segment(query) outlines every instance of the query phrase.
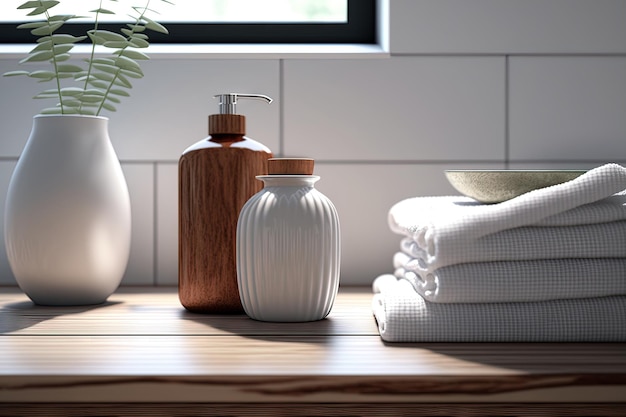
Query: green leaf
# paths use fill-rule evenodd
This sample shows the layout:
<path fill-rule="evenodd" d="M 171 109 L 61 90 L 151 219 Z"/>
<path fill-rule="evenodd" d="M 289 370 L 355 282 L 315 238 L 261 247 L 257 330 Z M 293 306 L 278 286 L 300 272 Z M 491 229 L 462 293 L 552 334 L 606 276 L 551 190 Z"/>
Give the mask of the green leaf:
<path fill-rule="evenodd" d="M 68 15 L 53 15 L 55 16 L 51 16 L 48 20 L 51 22 L 64 22 L 68 21 L 72 19 L 80 18 L 86 16 Z"/>
<path fill-rule="evenodd" d="M 29 16 L 34 16 L 46 13 L 49 9 L 53 7 L 60 2 L 56 1 L 53 1 L 49 2 L 43 1 L 40 3 L 55 3 L 47 7 L 46 5 L 38 7 L 34 9 L 26 15 Z"/>
<path fill-rule="evenodd" d="M 55 55 L 55 58 L 56 62 L 63 62 L 69 60 L 71 57 L 71 55 L 67 53 L 61 53 L 63 54 Z"/>
<path fill-rule="evenodd" d="M 132 78 L 139 79 L 143 77 L 144 76 L 143 72 L 139 69 L 138 71 L 136 70 L 132 70 L 120 69 L 121 73 L 127 76 Z"/>
<path fill-rule="evenodd" d="M 111 58 L 95 58 L 91 60 L 87 59 L 84 61 L 88 62 L 100 64 L 111 65 L 115 65 L 115 60 Z"/>
<path fill-rule="evenodd" d="M 27 1 L 17 7 L 18 10 L 25 9 L 44 7 L 49 8 L 53 7 L 58 4 L 59 4 L 59 1 L 53 0 L 43 0 L 39 1 Z"/>
<path fill-rule="evenodd" d="M 40 51 L 48 50 L 46 51 L 52 51 L 52 43 L 51 41 L 47 41 L 45 42 L 41 42 L 36 45 L 29 53 L 31 54 Z"/>
<path fill-rule="evenodd" d="M 91 13 L 96 13 L 113 15 L 116 13 L 107 9 L 101 8 L 97 8 L 99 9 L 90 10 Z"/>
<path fill-rule="evenodd" d="M 146 30 L 145 26 L 144 26 L 140 24 L 127 24 L 128 27 L 135 33 L 142 32 Z"/>
<path fill-rule="evenodd" d="M 98 96 L 102 97 L 106 95 L 105 91 L 98 89 L 87 89 L 89 90 L 85 90 L 83 94 L 86 95 Z"/>
<path fill-rule="evenodd" d="M 115 61 L 115 65 L 119 68 L 126 70 L 132 71 L 143 74 L 143 73 L 139 64 L 134 60 L 130 58 L 123 56 L 119 56 Z"/>
<path fill-rule="evenodd" d="M 103 98 L 102 96 L 90 95 L 84 95 L 80 97 L 81 102 L 92 103 L 100 102 L 104 99 Z"/>
<path fill-rule="evenodd" d="M 54 55 L 52 51 L 48 50 L 43 50 L 45 51 L 40 51 L 30 54 L 25 58 L 24 58 L 18 62 L 22 64 L 26 62 L 36 62 L 47 61 L 51 59 Z"/>
<path fill-rule="evenodd" d="M 34 53 L 44 51 L 52 53 L 55 55 L 63 54 L 69 52 L 73 48 L 73 44 L 69 44 L 63 45 L 53 46 L 52 43 L 46 42 L 42 42 L 44 43 L 39 44 L 29 52 L 29 55 L 33 55 Z"/>
<path fill-rule="evenodd" d="M 115 75 L 108 73 L 104 72 L 101 72 L 97 73 L 91 74 L 93 75 L 91 76 L 99 80 L 110 82 L 114 80 L 115 79 Z"/>
<path fill-rule="evenodd" d="M 12 71 L 6 72 L 2 75 L 8 77 L 14 76 L 29 75 L 29 72 L 27 71 L 22 70 L 18 70 L 16 71 Z"/>
<path fill-rule="evenodd" d="M 109 111 L 114 112 L 116 112 L 117 108 L 112 105 L 106 102 L 104 102 L 103 104 L 102 102 L 102 107 Z"/>
<path fill-rule="evenodd" d="M 133 40 L 138 39 L 147 41 L 149 40 L 149 36 L 145 34 L 141 33 L 136 33 L 129 37 Z"/>
<path fill-rule="evenodd" d="M 138 60 L 150 60 L 149 56 L 142 52 L 130 49 L 123 49 L 113 52 L 114 55 L 123 56 L 133 59 Z"/>
<path fill-rule="evenodd" d="M 62 109 L 59 107 L 55 107 L 51 108 L 47 108 L 40 111 L 40 114 L 44 114 L 48 115 L 55 114 L 63 114 Z"/>
<path fill-rule="evenodd" d="M 47 90 L 41 93 L 40 93 L 33 97 L 35 99 L 44 99 L 59 98 L 59 91 L 57 90 Z"/>
<path fill-rule="evenodd" d="M 99 30 L 92 30 L 88 31 L 88 33 L 97 37 L 105 40 L 106 41 L 126 41 L 125 37 L 117 33 L 110 31 L 98 29 Z"/>
<path fill-rule="evenodd" d="M 44 80 L 51 80 L 56 78 L 56 73 L 52 71 L 42 70 L 37 71 L 29 72 L 28 77 Z"/>
<path fill-rule="evenodd" d="M 118 74 L 117 77 L 114 82 L 114 85 L 126 87 L 124 88 L 132 88 L 132 85 L 128 79 L 122 74 Z"/>
<path fill-rule="evenodd" d="M 40 38 L 41 39 L 37 41 L 44 40 L 48 40 L 45 38 L 50 38 L 54 44 L 58 45 L 67 44 L 71 44 L 79 42 L 87 38 L 87 36 L 81 36 L 77 37 L 69 34 L 53 34 L 53 36 Z"/>
<path fill-rule="evenodd" d="M 117 104 L 121 103 L 121 100 L 118 98 L 110 95 L 106 97 L 106 99 L 107 101 L 112 102 Z"/>
<path fill-rule="evenodd" d="M 146 48 L 149 46 L 149 42 L 145 40 L 141 39 L 134 38 L 130 40 L 130 46 L 137 48 Z"/>
<path fill-rule="evenodd" d="M 82 101 L 74 98 L 66 98 L 62 100 L 63 104 L 63 107 L 80 107 Z"/>
<path fill-rule="evenodd" d="M 53 22 L 48 25 L 38 28 L 31 30 L 31 34 L 38 36 L 50 35 L 61 27 L 63 26 L 64 22 Z"/>
<path fill-rule="evenodd" d="M 143 18 L 146 22 L 145 27 L 146 25 L 146 28 L 156 32 L 165 34 L 169 34 L 169 33 L 166 27 L 159 23 L 152 20 L 144 16 Z"/>
<path fill-rule="evenodd" d="M 65 87 L 67 88 L 62 88 L 61 91 L 62 96 L 80 96 L 85 91 L 81 88 L 75 87 Z"/>
<path fill-rule="evenodd" d="M 17 29 L 32 29 L 41 27 L 46 26 L 47 28 L 49 22 L 45 21 L 37 21 L 35 22 L 30 22 L 21 24 L 17 26 Z"/>
<path fill-rule="evenodd" d="M 61 44 L 63 45 L 58 45 L 54 46 L 53 51 L 55 55 L 59 56 L 59 55 L 68 53 L 74 46 L 73 44 Z"/>
<path fill-rule="evenodd" d="M 42 99 L 59 98 L 59 90 L 55 89 L 49 89 L 43 91 L 37 95 L 32 98 L 38 99 Z M 61 96 L 66 97 L 73 97 L 82 94 L 82 89 L 67 87 L 69 88 L 64 88 L 60 90 L 61 92 Z"/>
<path fill-rule="evenodd" d="M 93 67 L 105 73 L 112 74 L 117 74 L 120 70 L 117 66 L 104 64 L 93 64 Z M 94 76 L 96 75 L 95 73 Z"/>
<path fill-rule="evenodd" d="M 82 69 L 80 66 L 69 64 L 63 64 L 57 66 L 57 70 L 60 72 L 65 73 L 76 73 L 82 71 Z"/>
<path fill-rule="evenodd" d="M 110 84 L 111 83 L 100 80 L 95 79 L 91 79 L 90 81 L 89 79 L 89 84 L 97 88 L 105 89 L 109 88 Z"/>
<path fill-rule="evenodd" d="M 111 89 L 110 92 L 110 94 L 112 94 L 125 97 L 130 97 L 130 95 L 126 90 L 118 89 Z"/>
<path fill-rule="evenodd" d="M 131 43 L 125 39 L 122 41 L 107 41 L 103 43 L 104 46 L 110 48 L 125 48 L 133 44 Z"/>

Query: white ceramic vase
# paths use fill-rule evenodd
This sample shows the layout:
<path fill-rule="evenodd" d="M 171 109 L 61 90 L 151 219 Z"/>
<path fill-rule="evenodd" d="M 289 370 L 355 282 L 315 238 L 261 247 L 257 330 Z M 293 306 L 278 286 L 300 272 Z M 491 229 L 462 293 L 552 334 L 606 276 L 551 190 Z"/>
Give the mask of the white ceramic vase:
<path fill-rule="evenodd" d="M 279 322 L 302 322 L 320 320 L 329 314 L 338 290 L 340 269 L 340 229 L 337 211 L 330 200 L 313 187 L 319 177 L 312 175 L 269 175 L 256 177 L 264 181 L 264 189 L 257 193 L 245 204 L 240 213 L 237 232 L 237 264 L 238 286 L 243 307 L 247 315 L 256 320 Z"/>
<path fill-rule="evenodd" d="M 76 115 L 40 115 L 34 117 L 31 134 L 11 178 L 6 201 L 4 224 L 6 249 L 10 265 L 19 286 L 37 305 L 89 305 L 103 303 L 120 284 L 128 262 L 131 236 L 131 210 L 128 189 L 121 167 L 108 135 L 108 118 Z"/>

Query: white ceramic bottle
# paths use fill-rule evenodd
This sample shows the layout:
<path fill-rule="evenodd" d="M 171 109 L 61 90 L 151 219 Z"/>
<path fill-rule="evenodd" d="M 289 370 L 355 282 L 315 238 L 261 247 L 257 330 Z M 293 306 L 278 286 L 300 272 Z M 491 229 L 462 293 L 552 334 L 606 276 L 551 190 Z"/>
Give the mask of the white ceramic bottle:
<path fill-rule="evenodd" d="M 131 207 L 128 189 L 119 161 L 111 143 L 108 132 L 108 119 L 103 117 L 76 115 L 40 115 L 34 117 L 32 131 L 12 176 L 8 190 L 5 207 L 4 230 L 7 255 L 11 268 L 20 287 L 35 303 L 43 305 L 86 305 L 103 303 L 118 287 L 126 270 L 131 245 Z"/>
<path fill-rule="evenodd" d="M 240 212 L 237 229 L 237 270 L 238 286 L 242 304 L 247 315 L 256 320 L 278 322 L 301 322 L 321 320 L 329 314 L 338 290 L 340 269 L 340 229 L 337 211 L 331 201 L 313 186 L 321 177 L 312 175 L 314 161 L 310 159 L 273 158 L 268 160 L 268 175 L 256 177 L 264 182 L 264 188 L 249 199 Z"/>

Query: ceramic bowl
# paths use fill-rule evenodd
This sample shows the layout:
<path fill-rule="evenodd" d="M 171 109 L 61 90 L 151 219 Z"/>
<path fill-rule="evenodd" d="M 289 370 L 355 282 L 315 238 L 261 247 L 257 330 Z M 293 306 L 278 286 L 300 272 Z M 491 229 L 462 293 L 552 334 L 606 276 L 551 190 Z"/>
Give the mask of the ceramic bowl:
<path fill-rule="evenodd" d="M 558 184 L 569 181 L 586 172 L 585 170 L 446 170 L 445 173 L 448 180 L 457 191 L 482 203 L 496 203 L 508 200 L 530 191 Z"/>

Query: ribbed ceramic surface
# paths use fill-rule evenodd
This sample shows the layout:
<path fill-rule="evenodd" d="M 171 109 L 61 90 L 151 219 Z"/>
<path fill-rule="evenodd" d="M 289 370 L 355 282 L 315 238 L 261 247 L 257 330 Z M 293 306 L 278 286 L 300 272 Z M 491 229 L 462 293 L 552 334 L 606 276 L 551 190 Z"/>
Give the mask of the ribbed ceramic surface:
<path fill-rule="evenodd" d="M 265 188 L 250 199 L 240 213 L 237 232 L 237 269 L 239 290 L 244 310 L 251 318 L 264 321 L 295 322 L 320 320 L 330 312 L 338 289 L 340 266 L 340 230 L 337 212 L 331 201 L 313 187 L 319 176 L 259 176 L 265 183 Z"/>

